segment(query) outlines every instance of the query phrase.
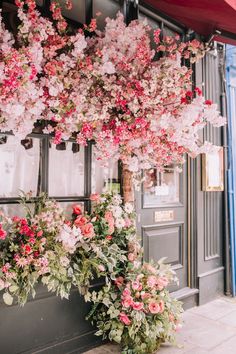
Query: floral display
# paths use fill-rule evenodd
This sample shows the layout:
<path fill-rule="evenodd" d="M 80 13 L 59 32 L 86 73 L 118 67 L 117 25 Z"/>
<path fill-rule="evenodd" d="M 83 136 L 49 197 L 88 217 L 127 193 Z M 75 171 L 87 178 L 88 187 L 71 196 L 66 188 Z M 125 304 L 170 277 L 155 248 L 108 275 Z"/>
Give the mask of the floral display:
<path fill-rule="evenodd" d="M 175 343 L 174 333 L 181 327 L 181 316 L 182 309 L 179 302 L 171 298 L 166 286 L 171 282 L 176 281 L 176 278 L 169 266 L 160 262 L 156 265 L 147 263 L 131 269 L 122 277 L 117 278 L 114 282 L 110 282 L 98 292 L 93 292 L 89 298 L 94 304 L 89 317 L 97 324 L 98 330 L 96 334 L 122 345 L 122 353 L 132 354 L 151 353 L 157 350 L 163 342 Z"/>
<path fill-rule="evenodd" d="M 136 235 L 135 220 L 135 216 L 132 204 L 127 203 L 122 207 L 122 198 L 118 195 L 105 194 L 99 195 L 95 194 L 91 196 L 93 203 L 93 210 L 91 215 L 83 215 L 79 209 L 74 211 L 75 213 L 72 224 L 81 230 L 84 240 L 77 249 L 73 259 L 78 269 L 75 275 L 75 284 L 83 294 L 87 293 L 91 280 L 95 277 L 104 277 L 108 280 L 114 279 L 127 267 L 130 262 L 134 263 L 137 259 L 140 252 L 140 245 Z"/>
<path fill-rule="evenodd" d="M 26 203 L 30 201 L 29 196 L 22 197 L 22 202 L 27 208 L 27 214 L 25 218 L 15 216 L 11 218 L 1 215 L 0 253 L 1 257 L 0 262 L 0 289 L 4 291 L 3 299 L 8 304 L 12 304 L 14 297 L 20 305 L 24 305 L 29 295 L 35 296 L 35 285 L 40 280 L 47 285 L 49 291 L 54 291 L 62 297 L 68 298 L 71 286 L 71 280 L 70 253 L 58 236 L 64 223 L 64 217 L 63 212 L 58 203 L 48 200 L 43 196 L 35 205 L 35 210 L 31 211 Z"/>
<path fill-rule="evenodd" d="M 49 291 L 55 292 L 62 297 L 68 298 L 72 284 L 78 287 L 81 293 L 86 294 L 92 278 L 102 276 L 112 280 L 131 262 L 133 263 L 138 256 L 140 249 L 139 243 L 136 237 L 134 208 L 129 204 L 121 205 L 122 201 L 119 195 L 104 195 L 98 197 L 92 214 L 83 213 L 80 205 L 74 205 L 72 212 L 71 221 L 66 218 L 62 209 L 56 201 L 50 200 L 43 195 L 34 205 L 33 212 L 28 206 L 31 201 L 29 195 L 22 196 L 22 201 L 27 213 L 25 218 L 14 217 L 10 218 L 1 213 L 0 234 L 0 289 L 5 289 L 4 299 L 9 303 L 13 301 L 14 296 L 21 305 L 25 303 L 29 294 L 35 296 L 35 284 L 39 281 L 46 285 Z"/>
<path fill-rule="evenodd" d="M 11 305 L 15 299 L 20 305 L 24 305 L 30 296 L 34 297 L 36 293 L 36 284 L 41 283 L 47 287 L 48 291 L 53 292 L 63 298 L 69 298 L 72 286 L 76 286 L 85 299 L 93 304 L 88 317 L 98 328 L 97 334 L 121 344 L 125 353 L 152 353 L 165 341 L 174 342 L 174 334 L 181 325 L 180 315 L 181 311 L 181 304 L 172 298 L 166 288 L 170 282 L 177 280 L 175 274 L 170 267 L 161 261 L 157 264 L 142 263 L 142 249 L 136 235 L 135 220 L 135 215 L 132 204 L 127 203 L 123 205 L 121 197 L 115 194 L 91 194 L 92 210 L 90 214 L 84 212 L 79 204 L 73 206 L 71 217 L 66 217 L 64 211 L 56 201 L 49 199 L 43 194 L 36 202 L 28 195 L 22 195 L 22 204 L 26 213 L 24 218 L 16 216 L 10 218 L 1 213 L 0 226 L 0 290 L 3 290 L 3 298 L 6 304 Z M 91 283 L 94 278 L 102 278 L 101 287 L 91 292 Z"/>
<path fill-rule="evenodd" d="M 225 119 L 220 116 L 216 105 L 203 97 L 200 89 L 196 88 L 192 90 L 191 69 L 182 64 L 184 59 L 194 63 L 203 57 L 205 50 L 204 46 L 196 40 L 183 43 L 178 36 L 160 38 L 160 29 L 154 31 L 155 49 L 151 43 L 151 29 L 144 21 L 133 21 L 127 27 L 120 12 L 115 19 L 107 19 L 105 30 L 97 31 L 95 19 L 87 26 L 78 30 L 69 30 L 57 2 L 51 3 L 52 21 L 42 17 L 36 9 L 35 0 L 16 0 L 20 24 L 16 46 L 12 37 L 2 24 L 0 35 L 1 50 L 0 81 L 0 130 L 11 130 L 20 136 L 27 135 L 38 120 L 46 125 L 44 132 L 53 134 L 55 144 L 72 136 L 81 144 L 86 145 L 89 140 L 95 140 L 97 158 L 106 162 L 110 158 L 120 160 L 133 172 L 156 167 L 160 169 L 171 163 L 182 164 L 184 160 L 184 154 L 189 153 L 193 156 L 210 148 L 209 143 L 202 147 L 197 134 L 208 122 L 218 127 L 225 123 Z M 71 8 L 71 2 L 66 5 Z"/>

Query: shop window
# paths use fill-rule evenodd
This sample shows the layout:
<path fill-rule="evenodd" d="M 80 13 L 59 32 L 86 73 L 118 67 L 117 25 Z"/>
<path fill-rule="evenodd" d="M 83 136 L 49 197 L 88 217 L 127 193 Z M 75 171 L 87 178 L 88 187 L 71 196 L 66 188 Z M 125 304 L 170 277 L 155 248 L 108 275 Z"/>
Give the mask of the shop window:
<path fill-rule="evenodd" d="M 49 150 L 49 196 L 84 196 L 84 156 L 84 148 L 73 142 L 64 142 L 58 145 L 51 144 Z"/>
<path fill-rule="evenodd" d="M 38 191 L 39 168 L 40 154 L 40 139 L 32 139 L 34 138 L 25 139 L 21 142 L 13 136 L 9 135 L 1 135 L 0 140 L 0 168 L 1 172 L 0 177 L 0 197 L 17 197 L 19 193 L 19 190 L 24 190 L 26 193 L 31 191 L 33 196 L 36 196 Z"/>
<path fill-rule="evenodd" d="M 0 166 L 1 170 L 0 179 L 0 208 L 6 215 L 13 216 L 15 215 L 24 216 L 23 208 L 19 204 L 20 199 L 19 197 L 20 191 L 30 192 L 33 197 L 37 198 L 41 192 L 46 192 L 52 198 L 56 199 L 61 205 L 69 217 L 73 204 L 80 204 L 85 211 L 90 209 L 90 194 L 105 191 L 111 191 L 120 192 L 120 169 L 117 162 L 112 162 L 105 168 L 95 159 L 93 145 L 91 142 L 85 147 L 79 146 L 76 142 L 72 140 L 64 142 L 58 145 L 53 144 L 50 136 L 42 134 L 33 134 L 21 141 L 12 135 L 8 134 L 0 134 Z"/>
<path fill-rule="evenodd" d="M 92 182 L 91 187 L 92 193 L 111 192 L 115 192 L 120 193 L 121 191 L 121 186 L 120 169 L 117 162 L 110 159 L 107 165 L 105 167 L 100 161 L 96 160 L 95 155 L 93 150 L 92 159 Z"/>

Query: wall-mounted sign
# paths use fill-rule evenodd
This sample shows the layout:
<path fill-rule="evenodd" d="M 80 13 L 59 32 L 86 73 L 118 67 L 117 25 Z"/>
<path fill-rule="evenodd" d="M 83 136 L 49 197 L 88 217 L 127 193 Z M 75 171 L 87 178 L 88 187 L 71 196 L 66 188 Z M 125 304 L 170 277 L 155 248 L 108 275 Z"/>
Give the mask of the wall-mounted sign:
<path fill-rule="evenodd" d="M 216 147 L 215 151 L 208 153 L 202 155 L 202 190 L 205 191 L 223 191 L 224 189 L 224 172 L 223 147 Z"/>
<path fill-rule="evenodd" d="M 174 220 L 174 210 L 163 210 L 159 211 L 156 211 L 154 215 L 155 221 L 155 222 L 172 221 Z"/>

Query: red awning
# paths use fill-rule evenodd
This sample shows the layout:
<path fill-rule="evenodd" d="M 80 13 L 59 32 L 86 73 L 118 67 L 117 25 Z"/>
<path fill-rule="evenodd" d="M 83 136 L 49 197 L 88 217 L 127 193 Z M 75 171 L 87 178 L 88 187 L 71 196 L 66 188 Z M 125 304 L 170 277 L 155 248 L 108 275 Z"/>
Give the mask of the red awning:
<path fill-rule="evenodd" d="M 236 44 L 236 0 L 145 0 L 145 2 L 161 12 L 167 15 L 181 24 L 208 38 L 218 30 L 222 34 L 216 34 L 214 38 L 216 40 L 227 43 Z"/>

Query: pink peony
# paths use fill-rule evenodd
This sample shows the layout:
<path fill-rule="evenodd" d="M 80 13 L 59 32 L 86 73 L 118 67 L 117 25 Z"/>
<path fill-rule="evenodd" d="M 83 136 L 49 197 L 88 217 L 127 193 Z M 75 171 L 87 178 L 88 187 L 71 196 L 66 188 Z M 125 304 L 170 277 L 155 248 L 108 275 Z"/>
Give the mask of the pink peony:
<path fill-rule="evenodd" d="M 74 224 L 78 227 L 80 227 L 86 224 L 88 220 L 87 219 L 85 216 L 80 215 L 75 219 Z"/>
<path fill-rule="evenodd" d="M 158 303 L 154 301 L 151 301 L 148 306 L 149 310 L 152 314 L 155 314 L 160 313 L 160 307 Z"/>
<path fill-rule="evenodd" d="M 125 313 L 121 312 L 119 316 L 120 321 L 124 323 L 126 325 L 130 325 L 131 323 L 131 321 Z"/>
<path fill-rule="evenodd" d="M 143 309 L 144 305 L 142 302 L 133 302 L 132 306 L 134 310 L 141 311 Z"/>
<path fill-rule="evenodd" d="M 82 226 L 81 227 L 81 231 L 84 237 L 89 238 L 91 238 L 95 236 L 93 225 L 90 223 L 88 223 Z"/>

